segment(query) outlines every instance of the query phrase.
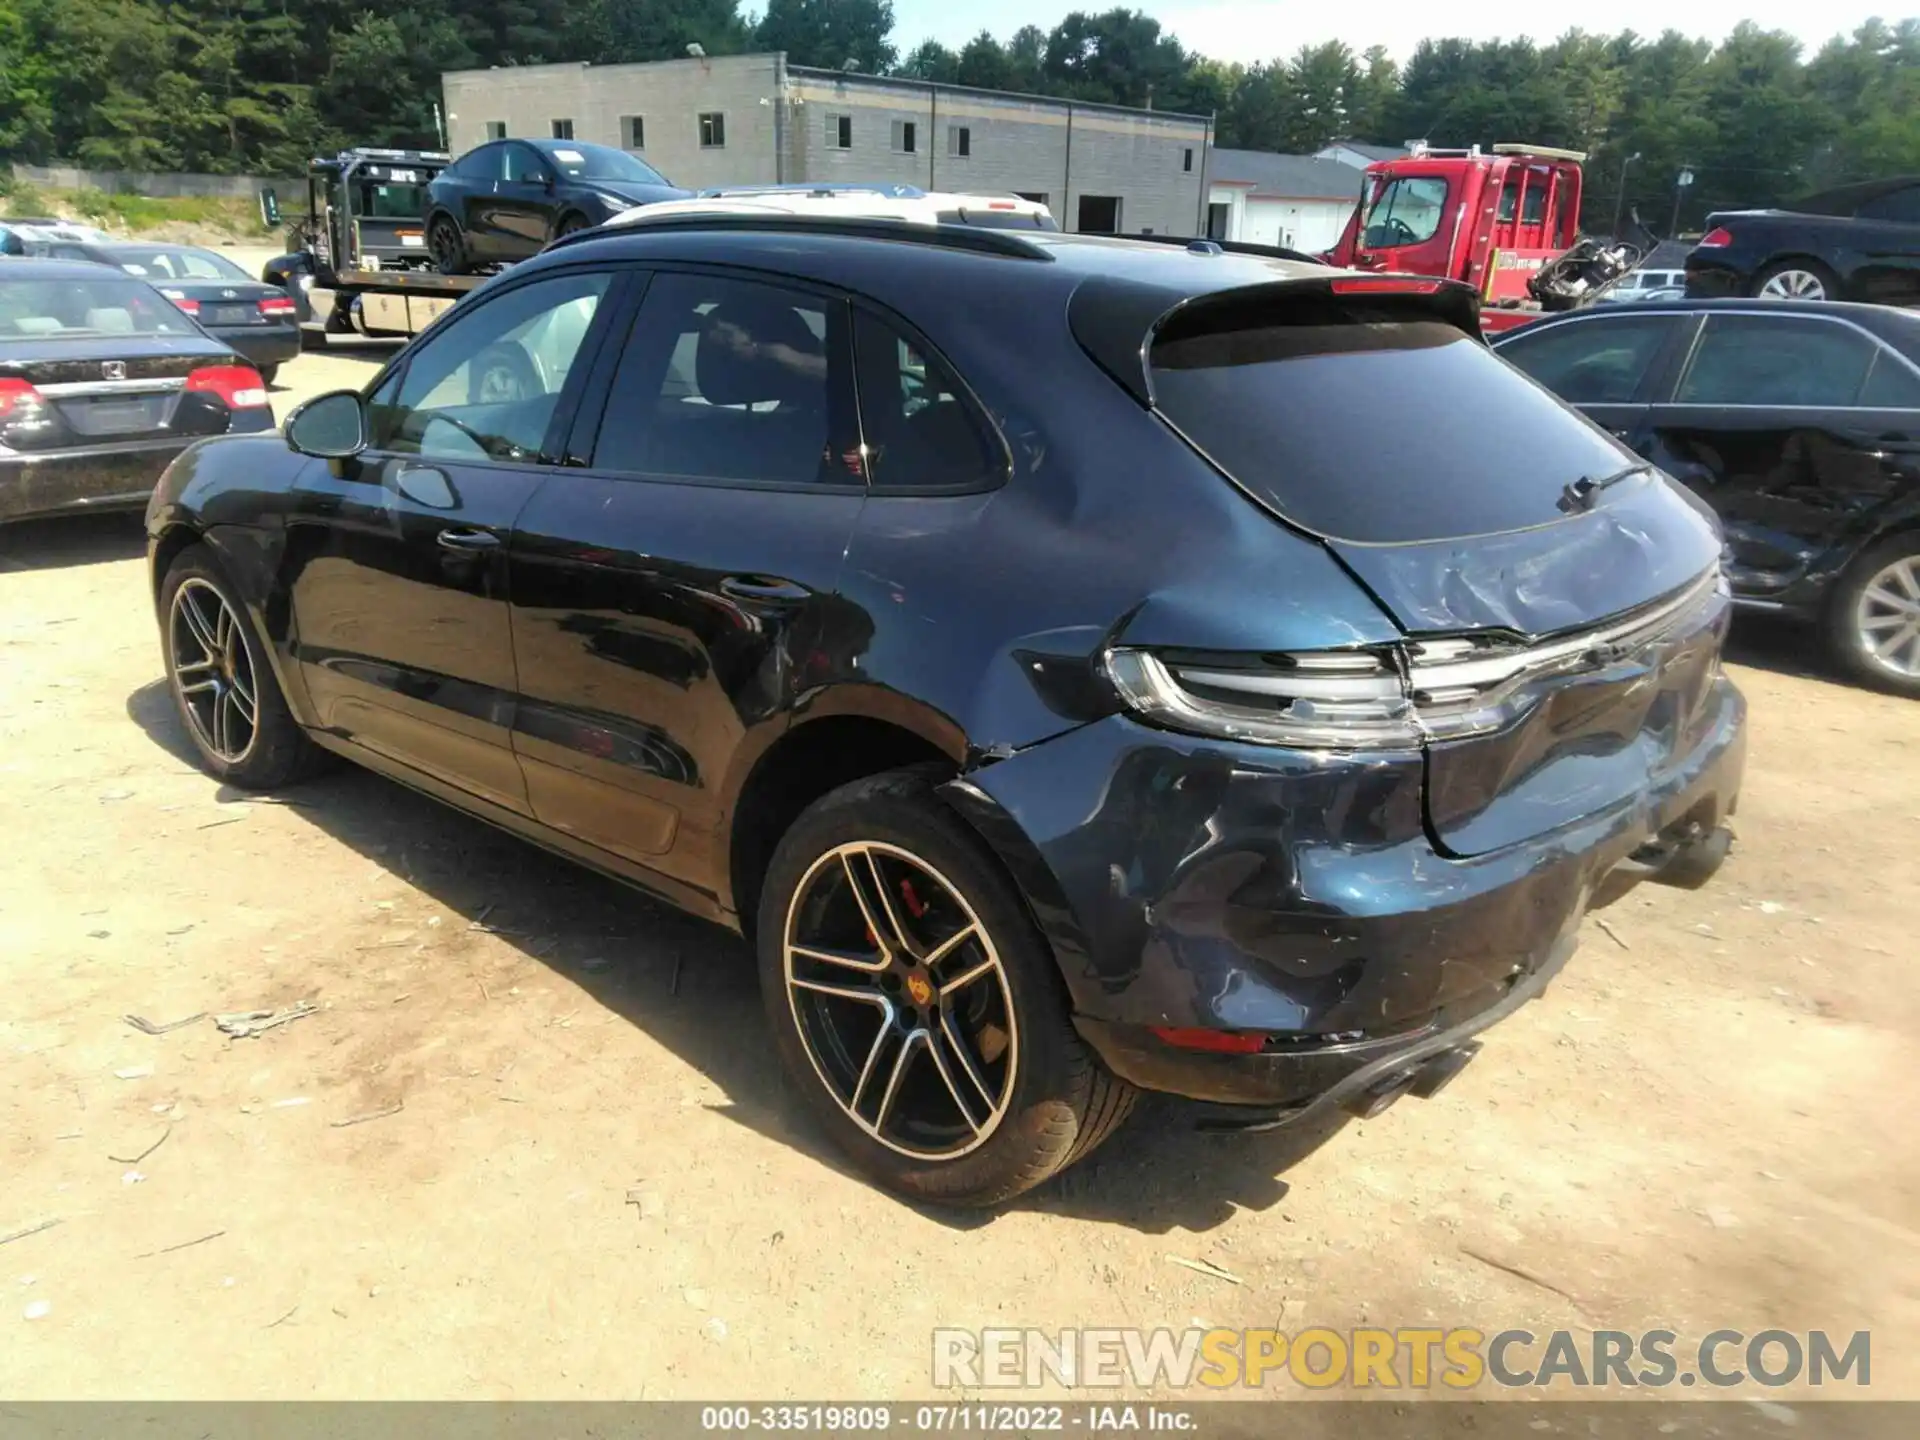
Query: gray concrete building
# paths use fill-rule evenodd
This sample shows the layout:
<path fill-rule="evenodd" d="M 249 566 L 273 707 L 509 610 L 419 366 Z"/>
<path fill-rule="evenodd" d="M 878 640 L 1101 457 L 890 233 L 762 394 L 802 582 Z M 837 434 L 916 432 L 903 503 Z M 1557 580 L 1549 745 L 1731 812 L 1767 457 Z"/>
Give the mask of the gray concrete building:
<path fill-rule="evenodd" d="M 627 148 L 683 187 L 783 183 L 903 183 L 930 189 L 1018 194 L 1044 202 L 1066 230 L 1194 235 L 1204 232 L 1209 118 L 791 66 L 778 53 L 620 65 L 562 64 L 450 72 L 442 77 L 449 143 L 456 155 L 493 137 L 570 138 Z"/>

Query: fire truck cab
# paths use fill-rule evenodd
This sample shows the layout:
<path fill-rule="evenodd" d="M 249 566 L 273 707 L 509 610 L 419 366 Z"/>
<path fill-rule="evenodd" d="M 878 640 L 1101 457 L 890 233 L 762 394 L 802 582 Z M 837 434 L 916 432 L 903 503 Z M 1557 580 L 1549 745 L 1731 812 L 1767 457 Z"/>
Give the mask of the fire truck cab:
<path fill-rule="evenodd" d="M 1471 283 L 1481 294 L 1485 329 L 1503 331 L 1538 317 L 1544 307 L 1529 283 L 1576 245 L 1582 188 L 1581 152 L 1503 143 L 1488 151 L 1415 148 L 1409 155 L 1367 166 L 1359 201 L 1338 243 L 1324 258 L 1343 268 L 1433 275 Z"/>

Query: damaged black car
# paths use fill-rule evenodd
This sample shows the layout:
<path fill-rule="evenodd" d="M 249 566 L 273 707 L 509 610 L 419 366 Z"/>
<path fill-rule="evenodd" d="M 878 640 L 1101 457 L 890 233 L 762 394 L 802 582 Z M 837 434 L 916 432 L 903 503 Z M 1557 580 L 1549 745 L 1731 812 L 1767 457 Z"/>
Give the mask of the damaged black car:
<path fill-rule="evenodd" d="M 176 704 L 208 771 L 238 786 L 280 786 L 341 755 L 746 935 L 757 949 L 771 1040 L 825 1130 L 877 1182 L 920 1199 L 991 1205 L 1042 1182 L 1109 1136 L 1144 1089 L 1190 1098 L 1206 1123 L 1251 1129 L 1433 1093 L 1474 1056 L 1483 1030 L 1540 993 L 1571 953 L 1584 910 L 1619 867 L 1700 884 L 1724 856 L 1744 763 L 1744 702 L 1719 665 L 1730 606 L 1713 515 L 1485 347 L 1471 289 L 1421 277 L 1362 276 L 1217 246 L 852 219 L 708 215 L 643 221 L 568 238 L 479 291 L 366 387 L 309 401 L 280 435 L 206 442 L 172 466 L 148 514 L 154 598 Z"/>

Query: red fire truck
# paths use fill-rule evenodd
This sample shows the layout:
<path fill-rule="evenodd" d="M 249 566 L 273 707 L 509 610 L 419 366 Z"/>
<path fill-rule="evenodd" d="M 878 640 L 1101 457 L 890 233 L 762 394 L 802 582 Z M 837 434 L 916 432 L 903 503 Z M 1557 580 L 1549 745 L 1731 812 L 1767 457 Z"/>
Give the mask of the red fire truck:
<path fill-rule="evenodd" d="M 1359 202 L 1337 245 L 1323 258 L 1345 268 L 1440 276 L 1473 284 L 1482 296 L 1482 327 L 1491 333 L 1515 328 L 1545 313 L 1572 309 L 1590 303 L 1639 262 L 1642 247 L 1616 241 L 1581 239 L 1578 234 L 1584 153 L 1532 145 L 1500 144 L 1489 150 L 1437 150 L 1417 145 L 1407 156 L 1368 165 Z"/>

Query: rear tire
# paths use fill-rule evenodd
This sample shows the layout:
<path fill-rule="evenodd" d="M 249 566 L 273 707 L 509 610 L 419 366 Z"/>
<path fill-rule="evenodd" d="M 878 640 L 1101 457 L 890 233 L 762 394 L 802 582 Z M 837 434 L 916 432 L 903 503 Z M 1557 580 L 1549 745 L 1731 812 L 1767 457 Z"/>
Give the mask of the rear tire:
<path fill-rule="evenodd" d="M 428 229 L 428 249 L 438 271 L 444 275 L 455 276 L 465 274 L 470 267 L 465 241 L 458 224 L 450 215 L 443 213 L 434 217 Z"/>
<path fill-rule="evenodd" d="M 1105 1140 L 1131 1112 L 1137 1092 L 1106 1071 L 1073 1027 L 1058 966 L 1001 864 L 934 794 L 926 774 L 908 769 L 863 779 L 831 792 L 805 811 L 780 841 L 763 885 L 756 936 L 764 1005 L 783 1066 L 828 1134 L 866 1176 L 908 1198 L 965 1206 L 996 1205 L 1037 1186 Z"/>
<path fill-rule="evenodd" d="M 1831 269 L 1817 261 L 1793 259 L 1772 263 L 1755 274 L 1750 293 L 1755 297 L 1774 300 L 1836 300 L 1841 298 L 1839 280 Z"/>
<path fill-rule="evenodd" d="M 1843 667 L 1855 678 L 1875 688 L 1911 698 L 1920 698 L 1920 530 L 1890 536 L 1862 552 L 1845 570 L 1832 591 L 1823 620 L 1827 645 Z"/>
<path fill-rule="evenodd" d="M 258 373 L 266 384 L 270 386 L 274 383 L 279 372 L 279 365 L 275 363 L 256 367 Z"/>
<path fill-rule="evenodd" d="M 246 789 L 271 789 L 292 783 L 322 768 L 330 756 L 311 741 L 292 715 L 248 612 L 207 547 L 197 543 L 180 552 L 168 569 L 160 588 L 159 607 L 163 655 L 176 712 L 195 747 L 202 768 L 214 778 Z"/>

